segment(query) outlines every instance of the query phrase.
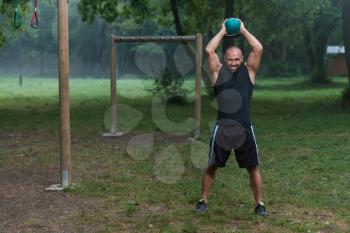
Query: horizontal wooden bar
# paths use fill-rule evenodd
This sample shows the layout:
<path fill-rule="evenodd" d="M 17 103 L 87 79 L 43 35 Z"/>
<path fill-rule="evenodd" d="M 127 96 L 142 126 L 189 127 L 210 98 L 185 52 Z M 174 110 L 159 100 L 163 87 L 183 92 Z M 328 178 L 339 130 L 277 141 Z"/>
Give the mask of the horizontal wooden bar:
<path fill-rule="evenodd" d="M 185 42 L 194 41 L 196 40 L 196 36 L 119 36 L 111 35 L 112 38 L 115 43 L 118 42 Z"/>

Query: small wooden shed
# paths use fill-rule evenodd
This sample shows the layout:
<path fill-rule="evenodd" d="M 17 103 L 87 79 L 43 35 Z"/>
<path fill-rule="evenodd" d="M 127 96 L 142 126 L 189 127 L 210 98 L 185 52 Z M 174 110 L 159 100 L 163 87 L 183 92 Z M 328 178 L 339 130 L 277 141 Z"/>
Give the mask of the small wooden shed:
<path fill-rule="evenodd" d="M 331 76 L 347 76 L 348 72 L 347 73 L 347 68 L 345 56 L 345 50 L 344 46 L 327 46 L 327 55 L 329 56 L 330 66 L 330 72 Z"/>

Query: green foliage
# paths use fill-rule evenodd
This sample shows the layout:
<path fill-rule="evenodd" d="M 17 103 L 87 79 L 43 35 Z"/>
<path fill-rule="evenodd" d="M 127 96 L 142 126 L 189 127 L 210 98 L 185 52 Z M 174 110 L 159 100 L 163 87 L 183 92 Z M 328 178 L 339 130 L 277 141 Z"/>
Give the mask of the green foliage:
<path fill-rule="evenodd" d="M 323 82 L 328 79 L 327 74 L 325 55 L 325 47 L 331 37 L 333 43 L 341 44 L 340 34 L 341 20 L 341 0 L 271 0 L 267 1 L 245 0 L 234 0 L 234 15 L 241 18 L 244 22 L 246 27 L 261 41 L 264 47 L 264 59 L 268 59 L 270 73 L 278 75 L 289 76 L 298 70 L 289 70 L 286 65 L 279 62 L 272 62 L 283 60 L 287 64 L 296 63 L 302 69 L 312 67 L 308 71 L 315 82 Z M 99 28 L 96 32 L 98 39 L 110 31 L 128 35 L 143 34 L 172 34 L 176 33 L 171 7 L 172 1 L 156 0 L 135 0 L 131 1 L 115 0 L 87 0 L 75 1 L 71 0 L 70 5 L 70 25 L 74 35 L 71 38 L 87 33 L 91 33 L 94 29 L 81 31 L 82 24 L 76 19 L 77 15 L 75 11 L 77 4 L 82 20 L 91 23 L 98 21 L 93 26 Z M 223 20 L 225 8 L 225 1 L 188 0 L 176 0 L 181 24 L 185 34 L 203 33 L 205 44 L 219 29 Z M 23 32 L 14 33 L 11 24 L 13 13 L 12 0 L 2 0 L 0 4 L 0 20 L 8 24 L 0 24 L 0 47 L 6 41 L 16 37 Z M 108 49 L 100 38 L 97 44 L 91 36 L 86 36 L 82 44 L 75 43 L 78 51 L 73 53 L 77 57 L 86 55 L 86 46 L 91 51 L 91 55 L 88 59 L 88 65 L 92 64 L 94 57 L 99 57 L 99 66 L 104 62 L 102 57 L 108 57 Z M 29 0 L 16 0 L 21 8 L 22 15 L 28 16 L 32 9 Z M 250 51 L 249 45 L 241 38 L 236 40 L 236 43 L 243 47 L 245 51 Z M 40 1 L 40 5 L 46 4 L 53 5 L 57 1 Z M 51 30 L 56 32 L 54 23 Z M 39 17 L 41 17 L 46 12 L 40 12 Z M 52 37 L 44 40 L 52 41 Z M 41 50 L 46 46 L 39 46 Z M 48 47 L 47 52 L 53 49 Z M 107 21 L 101 24 L 101 20 Z M 55 37 L 54 32 L 51 36 Z"/>
<path fill-rule="evenodd" d="M 242 16 L 246 21 L 247 27 L 252 29 L 254 33 L 261 41 L 265 48 L 265 55 L 269 57 L 271 61 L 280 60 L 285 60 L 290 61 L 291 58 L 300 60 L 299 66 L 303 66 L 303 63 L 309 62 L 312 74 L 311 79 L 316 82 L 326 82 L 328 78 L 325 57 L 325 53 L 328 40 L 334 31 L 338 31 L 341 24 L 340 9 L 340 0 L 298 0 L 294 1 L 284 0 L 271 0 L 268 5 L 265 1 L 249 1 L 241 4 L 241 10 Z M 277 64 L 271 64 L 270 67 L 275 69 Z M 274 74 L 274 69 L 269 72 Z M 291 51 L 286 53 L 284 50 Z M 279 62 L 278 66 L 282 65 Z"/>
<path fill-rule="evenodd" d="M 82 0 L 78 3 L 78 7 L 79 11 L 82 16 L 83 21 L 92 22 L 94 21 L 95 17 L 95 16 L 99 15 L 108 22 L 112 22 L 113 21 L 117 18 L 119 14 L 118 5 L 119 1 L 117 0 L 105 0 L 101 1 L 89 0 Z"/>
<path fill-rule="evenodd" d="M 180 15 L 182 19 L 186 35 L 187 34 L 191 34 L 199 32 L 206 34 L 216 32 L 219 27 L 223 21 L 224 12 L 225 8 L 225 0 L 214 1 L 200 0 L 189 1 L 181 0 L 179 4 L 180 6 Z"/>
<path fill-rule="evenodd" d="M 4 33 L 1 31 L 0 32 L 0 47 L 1 47 L 5 44 L 6 40 Z"/>
<path fill-rule="evenodd" d="M 123 8 L 123 16 L 126 18 L 130 17 L 132 15 L 136 24 L 142 24 L 145 20 L 149 20 L 151 13 L 151 8 L 150 1 L 148 0 L 134 0 L 129 2 L 131 3 L 128 5 L 124 5 Z"/>
<path fill-rule="evenodd" d="M 14 28 L 13 22 L 15 3 L 13 0 L 3 0 L 1 1 L 0 2 L 0 22 L 1 20 L 0 29 L 0 47 L 2 47 L 6 42 L 7 41 L 12 38 L 18 36 L 19 33 L 15 33 L 17 32 L 21 32 L 21 30 L 15 29 Z M 26 16 L 27 16 L 28 12 L 27 2 L 29 2 L 29 0 L 18 0 L 16 1 L 18 9 L 22 17 L 22 18 Z"/>
<path fill-rule="evenodd" d="M 45 27 L 40 27 L 40 30 L 35 30 L 30 27 L 30 22 L 33 10 L 33 1 L 25 0 L 4 0 L 0 2 L 0 19 L 2 23 L 0 26 L 0 47 L 13 40 L 19 39 L 20 37 L 25 38 L 24 41 L 34 38 L 34 41 L 31 41 L 32 47 L 36 47 L 43 53 L 52 53 L 53 47 L 57 47 L 55 43 L 54 37 L 57 37 L 56 31 L 56 17 L 55 17 L 57 9 L 57 2 L 54 0 L 50 0 L 38 2 L 38 12 L 40 24 L 39 26 L 45 25 Z M 22 26 L 15 30 L 13 26 L 14 8 L 16 5 L 19 12 L 22 17 Z M 42 43 L 43 41 L 47 42 L 49 41 L 53 43 Z"/>
<path fill-rule="evenodd" d="M 132 18 L 136 24 L 141 24 L 144 20 L 149 19 L 151 12 L 150 5 L 150 1 L 135 0 L 131 1 L 106 0 L 99 1 L 88 0 L 81 0 L 78 4 L 78 8 L 83 20 L 91 23 L 95 20 L 95 16 L 99 16 L 108 22 L 114 22 L 119 16 L 127 18 Z"/>
<path fill-rule="evenodd" d="M 304 46 L 307 50 L 308 55 L 311 67 L 311 81 L 317 83 L 329 83 L 330 79 L 328 69 L 328 63 L 326 55 L 326 48 L 328 44 L 329 39 L 331 35 L 335 29 L 341 22 L 341 11 L 340 0 L 324 0 L 322 1 L 310 1 L 306 2 L 300 1 L 304 3 L 300 9 L 300 13 L 304 14 L 307 20 L 303 25 Z"/>
<path fill-rule="evenodd" d="M 168 69 L 166 69 L 164 73 L 157 77 L 155 77 L 154 84 L 153 88 L 148 90 L 152 93 L 152 94 L 161 98 L 169 103 L 178 104 L 182 104 L 186 103 L 186 97 L 188 93 L 188 91 L 184 88 L 183 87 L 184 83 L 184 79 L 181 75 L 177 75 L 173 72 Z"/>
<path fill-rule="evenodd" d="M 24 11 L 25 14 L 27 11 L 27 3 L 30 1 L 28 0 L 2 0 L 0 3 L 0 13 L 5 15 L 9 17 L 9 19 L 13 19 L 14 8 L 17 7 L 18 7 L 19 11 L 21 11 L 21 15 Z"/>
<path fill-rule="evenodd" d="M 273 77 L 288 77 L 300 75 L 300 71 L 296 65 L 293 65 L 281 60 L 277 60 L 279 61 L 275 61 L 269 64 L 269 75 Z"/>

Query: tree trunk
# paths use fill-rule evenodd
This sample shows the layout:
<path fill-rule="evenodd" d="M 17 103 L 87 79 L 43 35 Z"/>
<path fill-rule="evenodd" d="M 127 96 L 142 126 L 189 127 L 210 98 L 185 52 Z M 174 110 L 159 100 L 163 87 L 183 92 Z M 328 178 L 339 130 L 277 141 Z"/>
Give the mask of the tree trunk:
<path fill-rule="evenodd" d="M 345 54 L 347 67 L 348 73 L 349 87 L 350 85 L 350 1 L 348 0 L 344 0 L 342 1 L 343 7 L 343 34 L 345 50 Z"/>
<path fill-rule="evenodd" d="M 287 47 L 285 42 L 283 40 L 282 44 L 281 48 L 282 46 L 282 60 L 283 62 L 287 62 Z"/>
<path fill-rule="evenodd" d="M 307 52 L 309 56 L 311 69 L 311 81 L 315 83 L 330 83 L 329 62 L 326 56 L 326 53 L 329 36 L 331 35 L 332 29 L 334 29 L 337 19 L 331 19 L 327 17 L 325 10 L 322 10 L 318 15 L 310 28 L 306 28 L 304 35 L 306 46 Z"/>
<path fill-rule="evenodd" d="M 104 69 L 104 65 L 103 61 L 105 48 L 106 40 L 101 40 L 97 41 L 97 66 L 95 69 L 95 77 L 98 78 L 103 78 L 104 75 L 105 77 Z M 107 27 L 105 22 L 99 19 L 98 22 L 98 32 L 99 38 L 104 38 L 104 35 L 107 35 Z"/>
<path fill-rule="evenodd" d="M 312 39 L 312 58 L 313 62 L 311 77 L 312 82 L 317 83 L 329 83 L 330 81 L 329 68 L 328 70 L 329 64 L 328 60 L 326 57 L 326 51 L 328 42 L 329 34 L 322 29 L 315 25 L 315 28 L 313 32 Z"/>
<path fill-rule="evenodd" d="M 306 29 L 304 29 L 304 40 L 306 51 L 307 54 L 309 58 L 310 68 L 314 67 L 314 59 L 313 55 L 312 48 L 311 33 L 310 30 Z"/>
<path fill-rule="evenodd" d="M 177 35 L 182 36 L 180 35 L 184 35 L 184 31 L 181 23 L 181 19 L 178 10 L 177 0 L 170 0 L 171 7 L 175 26 Z M 202 65 L 202 77 L 207 90 L 208 94 L 212 94 L 211 82 L 210 75 L 207 69 Z M 191 59 L 195 60 L 196 54 L 196 50 L 188 43 L 184 42 L 183 45 L 184 45 L 184 49 Z"/>
<path fill-rule="evenodd" d="M 225 19 L 228 18 L 232 18 L 234 16 L 233 11 L 233 0 L 226 0 L 225 11 Z M 224 37 L 223 41 L 223 45 L 222 50 L 223 48 L 223 54 L 226 50 L 226 49 L 232 46 L 234 46 L 234 38 L 230 37 Z"/>
<path fill-rule="evenodd" d="M 176 27 L 176 31 L 178 35 L 184 35 L 184 33 L 182 25 L 180 21 L 179 12 L 178 14 L 178 9 L 177 0 L 170 0 L 171 8 L 174 19 L 175 27 Z"/>

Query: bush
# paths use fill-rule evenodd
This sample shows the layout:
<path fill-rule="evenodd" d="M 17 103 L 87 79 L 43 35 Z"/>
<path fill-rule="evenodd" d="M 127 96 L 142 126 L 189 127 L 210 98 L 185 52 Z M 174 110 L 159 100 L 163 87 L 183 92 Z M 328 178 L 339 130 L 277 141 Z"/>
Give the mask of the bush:
<path fill-rule="evenodd" d="M 275 61 L 271 63 L 270 63 L 268 67 L 269 67 L 269 72 L 270 76 L 275 77 L 285 77 L 296 76 L 300 75 L 300 71 L 298 67 L 290 64 L 284 61 Z"/>
<path fill-rule="evenodd" d="M 188 91 L 183 87 L 184 81 L 184 77 L 175 74 L 168 69 L 166 69 L 165 72 L 158 77 L 155 77 L 154 83 L 154 87 L 153 88 L 149 90 L 152 94 L 161 98 L 168 103 L 175 104 L 183 104 L 187 103 L 186 96 L 187 98 Z"/>

